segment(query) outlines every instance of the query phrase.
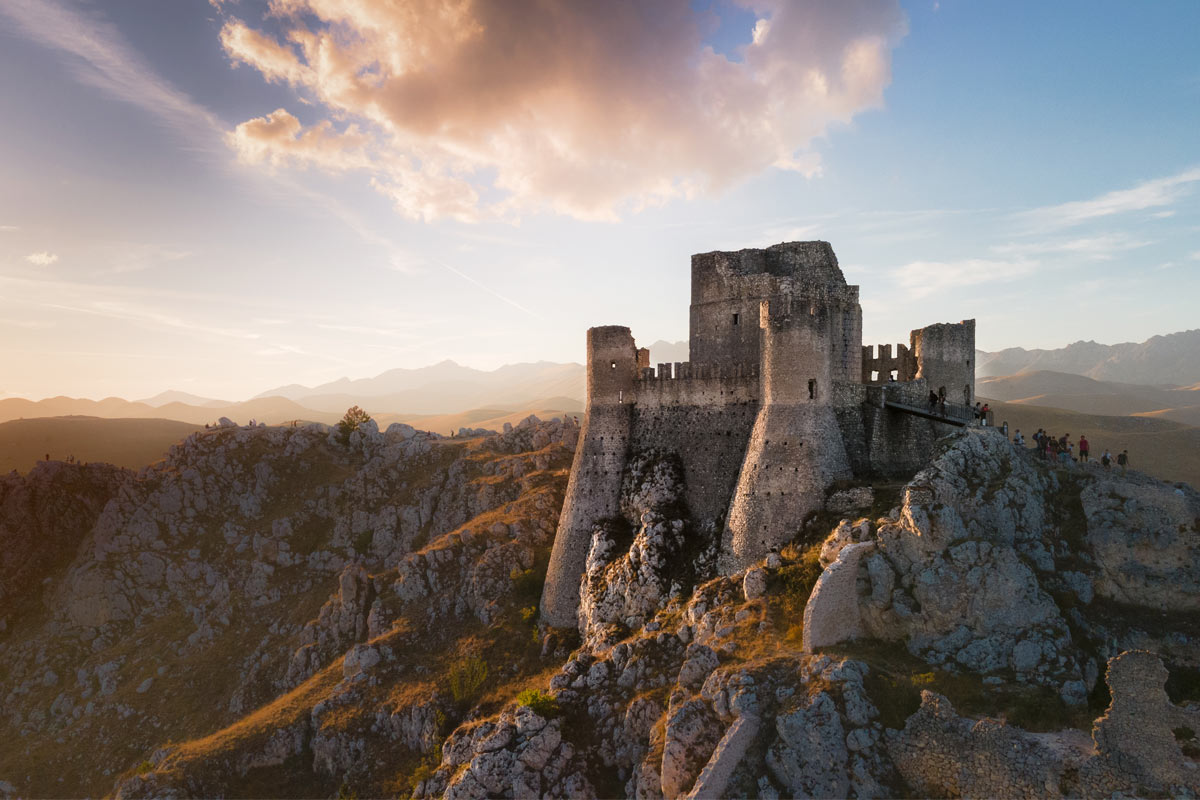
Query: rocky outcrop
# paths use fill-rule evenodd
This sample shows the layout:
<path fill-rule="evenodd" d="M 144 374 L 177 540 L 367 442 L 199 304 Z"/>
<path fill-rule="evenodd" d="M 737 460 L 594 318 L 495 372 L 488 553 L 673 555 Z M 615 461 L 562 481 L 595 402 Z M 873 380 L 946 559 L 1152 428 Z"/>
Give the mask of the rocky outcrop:
<path fill-rule="evenodd" d="M 857 636 L 899 640 L 931 664 L 986 674 L 1015 674 L 1020 681 L 1056 687 L 1068 703 L 1083 704 L 1099 673 L 1089 642 L 1077 640 L 1078 630 L 1088 631 L 1086 615 L 1076 610 L 1069 620 L 1057 597 L 1085 607 L 1097 594 L 1137 607 L 1178 611 L 1194 607 L 1194 589 L 1200 570 L 1200 542 L 1194 534 L 1200 499 L 1195 492 L 1139 478 L 1126 482 L 1085 470 L 1051 471 L 1031 460 L 993 429 L 971 429 L 950 440 L 939 457 L 908 484 L 896 516 L 879 519 L 867 536 L 844 521 L 825 544 L 826 552 L 850 554 L 832 563 L 821 578 L 806 611 L 806 639 L 814 648 Z"/>
<path fill-rule="evenodd" d="M 1096 721 L 1093 730 L 1096 754 L 1079 769 L 1079 788 L 1085 796 L 1124 794 L 1167 794 L 1173 796 L 1194 796 L 1200 793 L 1200 767 L 1193 752 L 1191 757 L 1185 755 L 1180 741 L 1188 730 L 1192 739 L 1200 728 L 1200 707 L 1180 708 L 1171 703 L 1164 688 L 1168 675 L 1162 663 L 1154 654 L 1142 651 L 1129 651 L 1110 660 L 1107 674 L 1112 700 L 1107 712 Z"/>
<path fill-rule="evenodd" d="M 84 464 L 42 461 L 23 477 L 15 472 L 0 477 L 0 610 L 0 632 L 5 628 L 8 610 L 25 601 L 51 572 L 68 564 L 120 484 L 132 475 L 128 471 L 105 464 Z"/>

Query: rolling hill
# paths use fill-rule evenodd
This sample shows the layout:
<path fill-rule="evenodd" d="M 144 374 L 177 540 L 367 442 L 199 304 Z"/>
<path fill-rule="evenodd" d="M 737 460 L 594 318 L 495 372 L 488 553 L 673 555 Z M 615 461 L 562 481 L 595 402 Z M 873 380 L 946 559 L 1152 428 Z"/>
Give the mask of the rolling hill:
<path fill-rule="evenodd" d="M 1185 482 L 1200 487 L 1200 428 L 1150 416 L 1106 416 L 1037 405 L 989 400 L 994 412 L 995 424 L 1008 423 L 1013 434 L 1019 429 L 1027 440 L 1040 427 L 1055 435 L 1069 434 L 1072 441 L 1077 441 L 1081 433 L 1088 438 L 1094 458 L 1098 459 L 1107 447 L 1114 455 L 1124 449 L 1129 451 L 1132 468 L 1164 480 Z"/>
<path fill-rule="evenodd" d="M 167 419 L 103 419 L 95 417 L 67 416 L 16 420 L 0 423 L 0 474 L 11 471 L 26 472 L 47 455 L 53 460 L 65 460 L 71 455 L 78 462 L 102 462 L 137 469 L 163 458 L 169 447 L 204 426 Z"/>
<path fill-rule="evenodd" d="M 1159 417 L 1192 426 L 1200 426 L 1200 390 L 1195 386 L 1177 389 L 1096 380 L 1080 375 L 1041 370 L 1007 376 L 979 379 L 976 390 L 980 396 L 1017 404 L 1047 406 L 1092 414 L 1115 416 L 1141 415 Z"/>

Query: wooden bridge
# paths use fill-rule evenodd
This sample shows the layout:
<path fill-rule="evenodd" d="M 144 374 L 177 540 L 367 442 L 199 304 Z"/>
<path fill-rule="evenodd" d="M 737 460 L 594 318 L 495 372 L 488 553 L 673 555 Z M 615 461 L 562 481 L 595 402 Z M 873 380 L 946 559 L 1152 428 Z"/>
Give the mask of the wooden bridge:
<path fill-rule="evenodd" d="M 943 423 L 960 427 L 971 425 L 976 421 L 974 408 L 970 405 L 945 402 L 929 403 L 927 397 L 923 401 L 909 393 L 890 391 L 892 387 L 884 387 L 884 406 L 906 413 Z"/>

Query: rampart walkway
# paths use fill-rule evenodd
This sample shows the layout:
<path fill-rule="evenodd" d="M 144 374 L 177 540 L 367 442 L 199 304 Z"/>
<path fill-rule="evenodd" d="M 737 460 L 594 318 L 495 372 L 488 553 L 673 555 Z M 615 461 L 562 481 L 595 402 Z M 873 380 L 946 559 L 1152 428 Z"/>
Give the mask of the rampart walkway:
<path fill-rule="evenodd" d="M 915 397 L 909 393 L 898 391 L 891 391 L 891 387 L 884 387 L 884 406 L 909 414 L 960 427 L 968 426 L 975 422 L 975 409 L 968 405 L 945 402 L 932 404 Z"/>

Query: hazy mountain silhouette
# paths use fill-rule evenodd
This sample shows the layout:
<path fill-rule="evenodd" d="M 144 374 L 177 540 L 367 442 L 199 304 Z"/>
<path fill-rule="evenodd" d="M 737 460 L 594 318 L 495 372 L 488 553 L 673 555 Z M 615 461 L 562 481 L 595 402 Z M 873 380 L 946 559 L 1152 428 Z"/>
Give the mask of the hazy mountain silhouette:
<path fill-rule="evenodd" d="M 1144 342 L 1109 345 L 1081 341 L 1056 350 L 1012 348 L 992 353 L 977 351 L 977 376 L 982 377 L 1014 375 L 1023 372 L 1042 370 L 1082 375 L 1098 380 L 1147 385 L 1189 386 L 1200 382 L 1200 328 L 1151 338 Z"/>
<path fill-rule="evenodd" d="M 216 407 L 232 405 L 230 401 L 207 398 L 176 390 L 166 390 L 152 397 L 139 400 L 133 402 L 142 403 L 154 407 L 158 407 L 176 402 L 199 407 Z"/>
<path fill-rule="evenodd" d="M 359 405 L 374 413 L 413 414 L 452 414 L 479 408 L 519 408 L 545 407 L 537 398 L 567 397 L 582 403 L 586 390 L 585 370 L 581 364 L 542 362 L 507 365 L 491 371 L 476 370 L 448 360 L 430 366 L 416 369 L 394 368 L 372 378 L 354 379 L 345 378 L 312 387 L 293 384 L 268 390 L 256 397 L 283 397 L 315 410 L 341 413 L 351 405 Z"/>
<path fill-rule="evenodd" d="M 689 360 L 689 346 L 687 341 L 668 342 L 664 340 L 659 340 L 649 345 L 651 364 L 685 362 Z"/>

